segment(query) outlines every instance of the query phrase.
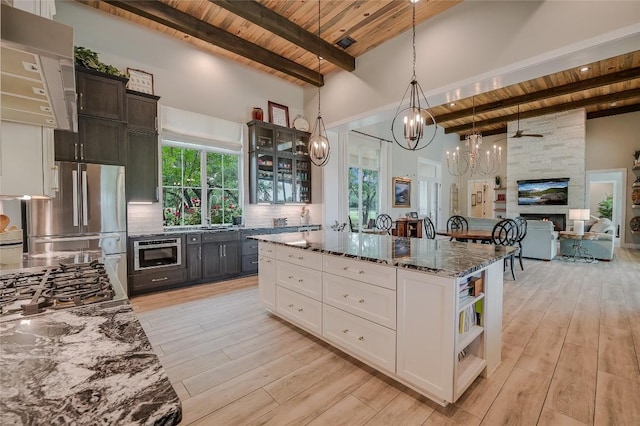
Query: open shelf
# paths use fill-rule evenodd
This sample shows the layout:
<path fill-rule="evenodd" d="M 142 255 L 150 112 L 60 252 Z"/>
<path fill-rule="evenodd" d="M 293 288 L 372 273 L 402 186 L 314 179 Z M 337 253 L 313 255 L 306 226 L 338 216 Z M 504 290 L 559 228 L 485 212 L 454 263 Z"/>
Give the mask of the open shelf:
<path fill-rule="evenodd" d="M 471 354 L 467 354 L 458 364 L 456 378 L 455 388 L 456 390 L 454 399 L 457 399 L 469 386 L 478 376 L 486 366 L 486 361 L 483 359 L 475 356 Z"/>
<path fill-rule="evenodd" d="M 483 327 L 476 325 L 474 325 L 470 330 L 464 333 L 458 335 L 458 339 L 457 350 L 458 352 L 464 349 L 484 331 Z"/>
<path fill-rule="evenodd" d="M 460 306 L 458 310 L 458 313 L 464 310 L 471 305 L 484 298 L 484 293 L 480 293 L 480 294 L 474 297 L 469 296 L 459 300 Z"/>

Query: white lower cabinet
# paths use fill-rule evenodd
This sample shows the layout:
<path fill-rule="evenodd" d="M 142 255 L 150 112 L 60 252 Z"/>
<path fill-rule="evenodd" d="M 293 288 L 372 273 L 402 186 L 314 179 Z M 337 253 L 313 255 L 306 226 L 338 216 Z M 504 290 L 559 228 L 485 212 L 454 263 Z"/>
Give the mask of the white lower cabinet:
<path fill-rule="evenodd" d="M 276 275 L 276 283 L 279 285 L 319 301 L 322 301 L 322 272 L 286 262 L 278 261 Z"/>
<path fill-rule="evenodd" d="M 277 306 L 276 311 L 287 319 L 305 329 L 319 335 L 322 333 L 322 303 L 320 302 L 280 286 L 277 286 L 276 290 Z"/>
<path fill-rule="evenodd" d="M 453 402 L 453 378 L 456 355 L 454 351 L 454 342 L 456 335 L 456 324 L 454 312 L 456 304 L 457 290 L 454 279 L 440 277 L 427 274 L 399 269 L 397 275 L 398 292 L 397 296 L 398 310 L 397 345 L 397 375 L 414 385 L 445 401 Z"/>
<path fill-rule="evenodd" d="M 259 256 L 259 273 L 258 278 L 260 298 L 265 307 L 275 312 L 276 306 L 276 260 L 265 256 Z"/>
<path fill-rule="evenodd" d="M 323 338 L 354 354 L 365 362 L 369 362 L 391 373 L 395 373 L 396 351 L 396 335 L 395 331 L 384 327 L 326 304 L 323 304 Z"/>

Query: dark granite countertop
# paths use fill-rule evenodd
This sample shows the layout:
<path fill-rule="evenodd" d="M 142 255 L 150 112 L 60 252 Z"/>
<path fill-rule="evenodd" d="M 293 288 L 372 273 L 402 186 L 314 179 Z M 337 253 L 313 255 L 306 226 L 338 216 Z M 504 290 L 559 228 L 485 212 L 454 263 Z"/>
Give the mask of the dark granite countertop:
<path fill-rule="evenodd" d="M 124 300 L 61 310 L 43 315 L 0 323 L 0 424 L 95 425 L 177 425 L 181 418 L 181 404 L 128 301 Z"/>
<path fill-rule="evenodd" d="M 297 232 L 303 230 L 322 228 L 320 224 L 309 224 L 307 225 L 296 225 L 260 227 L 247 227 L 243 225 L 223 226 L 194 226 L 172 227 L 166 227 L 163 233 L 152 234 L 130 235 L 129 237 L 133 239 L 156 238 L 160 238 L 168 235 L 200 233 L 212 233 L 238 231 L 249 234 L 264 232 L 265 234 L 283 232 Z"/>
<path fill-rule="evenodd" d="M 413 269 L 445 277 L 461 277 L 470 274 L 510 255 L 516 248 L 509 247 L 451 241 L 442 239 L 410 238 L 361 233 L 353 233 L 330 231 L 313 231 L 282 234 L 253 236 L 248 238 L 330 254 L 403 268 Z"/>

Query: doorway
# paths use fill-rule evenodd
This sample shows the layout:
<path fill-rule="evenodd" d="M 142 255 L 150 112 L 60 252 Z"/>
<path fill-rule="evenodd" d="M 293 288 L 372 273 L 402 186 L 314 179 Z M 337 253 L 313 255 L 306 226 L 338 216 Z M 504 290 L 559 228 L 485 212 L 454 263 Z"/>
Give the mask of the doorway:
<path fill-rule="evenodd" d="M 626 169 L 614 169 L 612 170 L 603 170 L 587 171 L 587 179 L 586 206 L 589 207 L 591 216 L 602 217 L 607 217 L 612 221 L 616 229 L 615 247 L 620 246 L 620 236 L 625 234 L 625 224 L 623 219 L 623 215 L 626 208 L 626 202 L 624 192 L 626 185 Z"/>
<path fill-rule="evenodd" d="M 439 223 L 440 219 L 441 167 L 441 163 L 418 157 L 418 189 L 419 193 L 418 202 L 418 213 L 420 217 L 429 217 L 437 229 L 441 224 Z"/>
<path fill-rule="evenodd" d="M 467 203 L 467 208 L 468 216 L 472 217 L 487 218 L 492 218 L 494 206 L 493 203 L 495 198 L 493 185 L 494 183 L 493 179 L 483 179 L 479 180 L 469 180 L 467 183 L 468 192 Z"/>

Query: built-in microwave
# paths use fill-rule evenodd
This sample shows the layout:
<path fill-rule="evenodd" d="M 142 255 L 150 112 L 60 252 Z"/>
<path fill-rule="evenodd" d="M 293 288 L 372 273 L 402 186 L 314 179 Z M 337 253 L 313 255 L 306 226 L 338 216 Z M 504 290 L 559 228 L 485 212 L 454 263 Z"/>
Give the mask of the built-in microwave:
<path fill-rule="evenodd" d="M 172 267 L 180 266 L 182 262 L 181 238 L 165 238 L 161 239 L 134 241 L 134 270 L 137 271 L 155 268 Z"/>

